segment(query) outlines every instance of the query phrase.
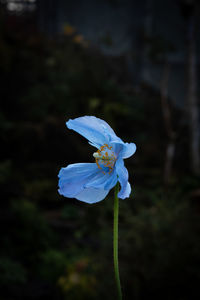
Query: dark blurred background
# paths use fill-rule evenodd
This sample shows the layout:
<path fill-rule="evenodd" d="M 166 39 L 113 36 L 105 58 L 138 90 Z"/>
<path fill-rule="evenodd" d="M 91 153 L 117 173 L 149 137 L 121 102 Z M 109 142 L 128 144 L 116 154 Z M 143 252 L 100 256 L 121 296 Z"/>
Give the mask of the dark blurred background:
<path fill-rule="evenodd" d="M 200 186 L 199 182 L 200 160 L 200 115 L 199 89 L 200 75 L 200 7 L 197 0 L 140 0 L 67 0 L 0 0 L 0 97 L 1 101 L 0 122 L 1 155 L 0 166 L 1 200 L 0 221 L 0 300 L 48 299 L 53 300 L 116 299 L 112 254 L 113 190 L 103 202 L 92 205 L 59 196 L 57 189 L 57 175 L 61 167 L 77 162 L 93 162 L 93 149 L 84 138 L 66 128 L 65 123 L 68 119 L 86 115 L 94 115 L 107 121 L 124 141 L 137 143 L 137 153 L 126 161 L 132 188 L 130 199 L 120 200 L 119 249 L 120 270 L 124 299 L 147 300 L 190 300 L 200 298 Z"/>

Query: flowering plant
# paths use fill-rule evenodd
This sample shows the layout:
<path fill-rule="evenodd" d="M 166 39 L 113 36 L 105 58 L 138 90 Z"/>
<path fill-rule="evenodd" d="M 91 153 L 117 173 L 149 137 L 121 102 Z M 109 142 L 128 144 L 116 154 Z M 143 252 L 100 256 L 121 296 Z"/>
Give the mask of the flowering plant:
<path fill-rule="evenodd" d="M 121 285 L 120 282 L 118 262 L 118 214 L 119 208 L 118 197 L 122 199 L 129 197 L 131 191 L 131 187 L 128 181 L 128 172 L 124 165 L 124 159 L 133 155 L 136 150 L 136 145 L 133 143 L 125 143 L 118 137 L 110 126 L 104 121 L 93 116 L 85 116 L 70 120 L 66 124 L 68 128 L 77 132 L 88 139 L 89 143 L 98 149 L 93 154 L 95 161 L 94 163 L 81 163 L 71 164 L 66 167 L 61 169 L 59 173 L 59 193 L 63 196 L 76 199 L 90 204 L 98 202 L 104 199 L 112 188 L 115 186 L 114 216 L 113 239 L 113 250 L 114 262 L 115 276 L 118 292 L 118 298 L 122 299 Z M 121 187 L 119 192 L 119 183 Z"/>

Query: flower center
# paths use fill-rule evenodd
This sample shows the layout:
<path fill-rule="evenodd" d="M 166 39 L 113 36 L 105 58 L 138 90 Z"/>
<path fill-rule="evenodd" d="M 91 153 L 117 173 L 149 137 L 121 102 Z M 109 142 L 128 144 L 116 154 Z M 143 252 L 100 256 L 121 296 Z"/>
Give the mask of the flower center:
<path fill-rule="evenodd" d="M 99 150 L 93 154 L 93 156 L 98 167 L 100 169 L 105 173 L 105 171 L 108 171 L 110 174 L 112 171 L 116 160 L 116 156 L 115 156 L 113 151 L 112 150 L 112 146 L 108 146 L 108 144 L 103 144 L 105 145 L 101 146 Z"/>

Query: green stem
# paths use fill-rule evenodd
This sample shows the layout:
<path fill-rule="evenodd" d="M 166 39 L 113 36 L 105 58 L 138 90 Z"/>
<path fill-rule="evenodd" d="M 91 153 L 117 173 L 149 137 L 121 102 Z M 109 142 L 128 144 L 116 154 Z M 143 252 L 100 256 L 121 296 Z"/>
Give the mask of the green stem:
<path fill-rule="evenodd" d="M 119 300 L 122 300 L 122 294 L 120 280 L 119 272 L 118 257 L 118 224 L 119 206 L 118 192 L 119 190 L 119 183 L 117 183 L 115 187 L 114 207 L 114 217 L 113 236 L 113 248 L 114 264 L 115 278 L 117 287 L 118 297 Z"/>

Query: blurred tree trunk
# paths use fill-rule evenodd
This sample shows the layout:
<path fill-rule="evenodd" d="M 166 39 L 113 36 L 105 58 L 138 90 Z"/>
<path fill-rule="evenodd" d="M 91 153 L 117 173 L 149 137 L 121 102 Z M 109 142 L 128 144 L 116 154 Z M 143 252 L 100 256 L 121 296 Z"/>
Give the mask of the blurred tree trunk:
<path fill-rule="evenodd" d="M 199 133 L 198 110 L 198 105 L 196 89 L 197 87 L 197 78 L 196 65 L 195 32 L 194 15 L 189 18 L 188 23 L 188 45 L 187 62 L 188 84 L 188 95 L 187 95 L 189 122 L 190 145 L 190 157 L 191 169 L 195 174 L 199 172 L 199 165 L 200 161 L 199 152 Z"/>
<path fill-rule="evenodd" d="M 161 93 L 161 104 L 165 129 L 167 135 L 168 141 L 167 141 L 165 157 L 164 168 L 164 183 L 166 187 L 168 186 L 170 179 L 172 171 L 174 155 L 175 153 L 175 148 L 176 134 L 174 130 L 172 125 L 172 121 L 171 112 L 168 100 L 168 90 L 169 80 L 170 66 L 168 62 L 166 61 L 164 65 L 163 76 L 161 82 L 160 95 Z"/>
<path fill-rule="evenodd" d="M 183 0 L 182 3 L 182 11 L 186 21 L 186 41 L 187 45 L 186 62 L 187 84 L 186 89 L 187 87 L 187 94 L 186 105 L 188 121 L 189 129 L 190 165 L 191 170 L 194 174 L 198 174 L 200 171 L 200 156 L 199 125 L 199 115 L 197 93 L 197 71 L 196 48 L 195 23 L 195 12 L 197 4 L 196 0 Z"/>

